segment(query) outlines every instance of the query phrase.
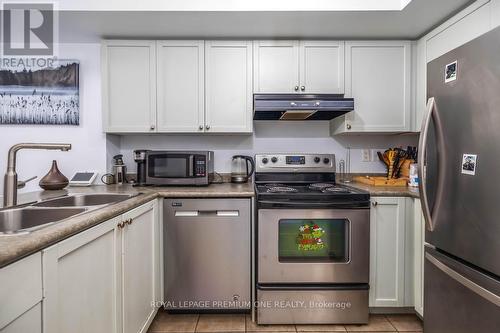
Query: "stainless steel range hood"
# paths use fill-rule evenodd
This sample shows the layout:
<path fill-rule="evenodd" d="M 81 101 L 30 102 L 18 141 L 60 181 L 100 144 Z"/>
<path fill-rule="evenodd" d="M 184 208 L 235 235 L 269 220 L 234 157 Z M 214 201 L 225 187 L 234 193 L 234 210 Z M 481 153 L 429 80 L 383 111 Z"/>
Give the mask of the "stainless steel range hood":
<path fill-rule="evenodd" d="M 354 98 L 344 98 L 344 96 L 339 94 L 254 94 L 254 120 L 330 120 L 342 115 L 354 109 Z"/>

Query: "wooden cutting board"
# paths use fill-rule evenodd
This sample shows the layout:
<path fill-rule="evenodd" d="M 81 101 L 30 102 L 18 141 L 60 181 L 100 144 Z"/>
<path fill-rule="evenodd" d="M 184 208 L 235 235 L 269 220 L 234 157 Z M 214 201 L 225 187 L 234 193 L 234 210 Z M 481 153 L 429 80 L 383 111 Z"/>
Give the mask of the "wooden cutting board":
<path fill-rule="evenodd" d="M 406 187 L 408 182 L 408 178 L 388 179 L 385 177 L 360 176 L 357 176 L 353 177 L 354 181 L 365 184 L 373 186 L 393 186 Z"/>

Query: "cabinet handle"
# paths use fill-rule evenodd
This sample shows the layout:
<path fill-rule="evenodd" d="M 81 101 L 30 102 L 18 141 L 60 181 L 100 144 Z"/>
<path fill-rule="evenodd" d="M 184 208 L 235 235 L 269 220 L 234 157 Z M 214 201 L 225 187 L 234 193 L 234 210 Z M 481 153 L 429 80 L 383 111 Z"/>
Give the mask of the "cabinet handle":
<path fill-rule="evenodd" d="M 156 129 L 155 128 L 155 125 L 151 125 L 150 128 L 152 130 Z"/>
<path fill-rule="evenodd" d="M 301 88 L 301 91 L 305 91 L 305 86 L 301 86 L 300 90 Z"/>
<path fill-rule="evenodd" d="M 199 130 L 203 130 L 203 125 L 199 125 Z"/>
<path fill-rule="evenodd" d="M 128 225 L 132 224 L 133 220 L 134 219 L 130 218 L 126 220 L 126 222 Z"/>
<path fill-rule="evenodd" d="M 346 127 L 349 131 L 351 129 L 351 125 L 349 124 L 347 124 Z"/>
<path fill-rule="evenodd" d="M 299 86 L 295 86 L 294 89 L 296 91 L 300 90 L 299 89 Z"/>
<path fill-rule="evenodd" d="M 378 202 L 374 201 L 372 202 L 372 206 L 376 207 L 378 204 Z"/>
<path fill-rule="evenodd" d="M 208 130 L 210 129 L 210 125 L 206 125 L 205 127 L 207 131 Z"/>
<path fill-rule="evenodd" d="M 123 221 L 119 223 L 118 222 L 117 227 L 120 229 L 124 228 L 125 224 L 125 222 Z"/>

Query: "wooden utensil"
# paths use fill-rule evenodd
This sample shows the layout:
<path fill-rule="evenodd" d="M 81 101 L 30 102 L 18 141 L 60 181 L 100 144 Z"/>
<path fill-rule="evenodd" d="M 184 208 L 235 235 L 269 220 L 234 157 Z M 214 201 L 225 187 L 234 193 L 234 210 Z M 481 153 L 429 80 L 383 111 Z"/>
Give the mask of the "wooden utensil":
<path fill-rule="evenodd" d="M 389 149 L 384 152 L 384 155 L 386 155 L 389 162 L 388 168 L 387 179 L 391 179 L 394 169 L 394 164 L 397 154 L 395 150 Z"/>

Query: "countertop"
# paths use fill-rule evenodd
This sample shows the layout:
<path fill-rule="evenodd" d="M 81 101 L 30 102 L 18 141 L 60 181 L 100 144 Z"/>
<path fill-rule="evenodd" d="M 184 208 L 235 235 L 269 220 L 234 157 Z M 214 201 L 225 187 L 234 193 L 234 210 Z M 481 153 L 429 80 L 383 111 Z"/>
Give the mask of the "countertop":
<path fill-rule="evenodd" d="M 369 192 L 371 196 L 379 197 L 383 196 L 390 197 L 406 197 L 419 198 L 419 192 L 418 188 L 412 187 L 380 186 L 372 186 L 357 182 L 343 184 L 351 187 Z"/>
<path fill-rule="evenodd" d="M 88 193 L 123 193 L 136 195 L 126 200 L 74 216 L 62 221 L 45 227 L 27 234 L 11 235 L 0 235 L 0 268 L 78 233 L 130 210 L 156 198 L 162 197 L 203 198 L 232 198 L 251 197 L 255 196 L 253 183 L 237 184 L 224 183 L 220 184 L 213 184 L 203 187 L 134 187 L 130 185 L 98 185 L 87 187 L 72 187 L 59 191 L 44 191 L 20 194 L 18 200 L 19 204 L 48 199 L 69 194 Z"/>

